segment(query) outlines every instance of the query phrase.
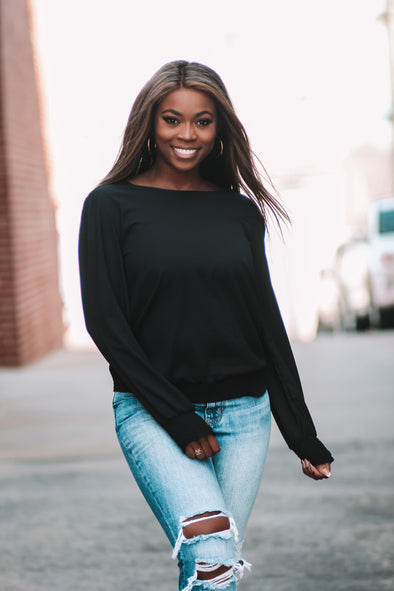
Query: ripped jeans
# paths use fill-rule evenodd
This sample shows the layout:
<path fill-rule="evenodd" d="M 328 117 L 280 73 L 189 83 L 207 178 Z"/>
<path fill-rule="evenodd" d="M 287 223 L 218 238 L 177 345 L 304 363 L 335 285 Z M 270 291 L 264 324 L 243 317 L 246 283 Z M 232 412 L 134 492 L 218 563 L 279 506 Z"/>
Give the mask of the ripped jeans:
<path fill-rule="evenodd" d="M 257 494 L 265 462 L 270 437 L 271 417 L 268 392 L 259 397 L 248 396 L 236 399 L 194 405 L 196 411 L 212 428 L 221 448 L 220 452 L 213 457 L 202 461 L 189 459 L 178 446 L 150 415 L 132 393 L 115 392 L 113 402 L 116 431 L 123 452 L 138 485 L 173 547 L 172 558 L 178 558 L 180 591 L 225 589 L 234 591 L 245 567 L 249 569 L 250 565 L 241 558 L 242 537 Z M 192 533 L 197 523 L 200 528 L 199 533 Z M 220 522 L 225 526 L 214 527 L 214 523 Z"/>

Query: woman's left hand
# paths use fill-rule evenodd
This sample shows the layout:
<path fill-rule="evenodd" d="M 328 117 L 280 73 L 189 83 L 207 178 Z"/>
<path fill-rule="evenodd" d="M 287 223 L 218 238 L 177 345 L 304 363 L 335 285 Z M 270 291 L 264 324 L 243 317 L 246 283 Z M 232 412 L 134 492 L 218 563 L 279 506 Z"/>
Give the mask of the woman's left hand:
<path fill-rule="evenodd" d="M 320 480 L 329 478 L 331 475 L 330 467 L 330 463 L 326 463 L 314 466 L 306 459 L 301 461 L 302 469 L 303 473 L 307 476 L 315 480 Z"/>

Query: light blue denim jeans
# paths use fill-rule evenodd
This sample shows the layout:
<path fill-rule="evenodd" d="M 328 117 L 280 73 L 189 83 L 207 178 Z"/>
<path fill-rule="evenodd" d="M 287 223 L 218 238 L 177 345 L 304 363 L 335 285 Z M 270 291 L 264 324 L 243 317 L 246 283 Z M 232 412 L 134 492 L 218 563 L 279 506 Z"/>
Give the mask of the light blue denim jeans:
<path fill-rule="evenodd" d="M 268 392 L 259 397 L 248 396 L 230 400 L 200 404 L 195 404 L 195 410 L 212 428 L 222 450 L 213 457 L 203 460 L 189 459 L 167 433 L 151 416 L 132 393 L 115 392 L 113 402 L 116 432 L 123 452 L 138 485 L 173 547 L 172 558 L 178 558 L 180 591 L 224 589 L 235 591 L 238 578 L 242 576 L 244 567 L 251 567 L 241 556 L 242 539 L 258 490 L 265 462 L 270 437 L 271 417 Z M 223 531 L 186 538 L 183 534 L 184 521 L 207 512 L 218 512 L 229 518 L 230 528 Z M 232 566 L 228 576 L 204 581 L 197 578 L 197 566 L 201 564 Z"/>

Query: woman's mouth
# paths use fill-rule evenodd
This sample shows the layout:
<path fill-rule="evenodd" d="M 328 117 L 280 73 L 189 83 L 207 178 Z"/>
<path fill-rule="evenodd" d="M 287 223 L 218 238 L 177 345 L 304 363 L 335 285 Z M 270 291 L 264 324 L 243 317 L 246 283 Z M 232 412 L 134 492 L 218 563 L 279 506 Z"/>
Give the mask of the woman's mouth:
<path fill-rule="evenodd" d="M 186 158 L 191 158 L 197 153 L 198 149 L 199 148 L 185 148 L 173 146 L 171 146 L 174 152 L 175 152 L 178 157 L 188 159 Z"/>

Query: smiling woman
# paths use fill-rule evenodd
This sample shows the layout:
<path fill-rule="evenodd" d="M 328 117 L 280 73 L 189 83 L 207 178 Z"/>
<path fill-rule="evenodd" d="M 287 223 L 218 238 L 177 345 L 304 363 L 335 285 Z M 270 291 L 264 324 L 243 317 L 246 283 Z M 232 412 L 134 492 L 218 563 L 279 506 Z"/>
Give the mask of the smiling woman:
<path fill-rule="evenodd" d="M 176 94 L 176 101 L 182 101 L 181 109 L 188 109 L 189 125 L 193 121 L 193 128 L 205 126 L 209 128 L 214 124 L 216 137 L 213 149 L 200 161 L 199 174 L 199 183 L 204 182 L 206 187 L 219 187 L 229 190 L 243 190 L 250 199 L 255 202 L 263 217 L 270 211 L 277 220 L 288 220 L 287 214 L 281 204 L 265 187 L 255 166 L 247 135 L 235 112 L 226 88 L 218 74 L 211 69 L 195 62 L 186 62 L 179 60 L 165 65 L 148 81 L 136 98 L 127 123 L 120 152 L 111 170 L 101 183 L 104 184 L 133 179 L 133 183 L 143 182 L 142 173 L 147 172 L 156 178 L 157 186 L 164 188 L 157 169 L 158 155 L 155 135 L 157 131 L 160 105 L 162 110 L 166 108 L 162 104 L 175 91 L 182 91 Z M 196 169 L 193 170 L 194 179 L 177 176 L 177 188 L 196 187 Z M 186 114 L 175 108 L 178 113 L 169 113 L 168 125 L 177 127 Z M 201 109 L 209 111 L 213 124 L 207 122 L 207 117 L 198 117 L 197 121 L 193 120 Z M 193 95 L 199 106 L 195 105 L 194 113 L 190 106 L 188 100 L 181 100 Z M 179 145 L 184 147 L 191 142 L 183 140 Z M 175 106 L 166 105 L 172 110 Z"/>
<path fill-rule="evenodd" d="M 197 187 L 201 190 L 211 190 L 217 188 L 200 177 L 200 165 L 211 153 L 215 145 L 217 129 L 216 107 L 212 99 L 204 93 L 190 88 L 180 88 L 169 93 L 158 105 L 154 120 L 154 148 L 156 152 L 155 165 L 144 173 L 133 179 L 133 184 L 138 184 L 168 188 L 184 188 Z"/>
<path fill-rule="evenodd" d="M 80 229 L 80 271 L 86 327 L 109 364 L 114 383 L 113 407 L 118 440 L 136 481 L 170 541 L 180 569 L 179 590 L 234 589 L 247 564 L 241 557 L 241 541 L 260 483 L 269 442 L 271 410 L 288 445 L 301 458 L 303 473 L 316 481 L 330 477 L 331 454 L 319 440 L 305 402 L 295 362 L 270 282 L 264 246 L 267 211 L 286 219 L 282 205 L 266 190 L 255 168 L 246 133 L 236 115 L 222 81 L 214 71 L 200 64 L 176 61 L 162 67 L 140 92 L 132 108 L 119 155 L 109 175 L 85 200 Z"/>

